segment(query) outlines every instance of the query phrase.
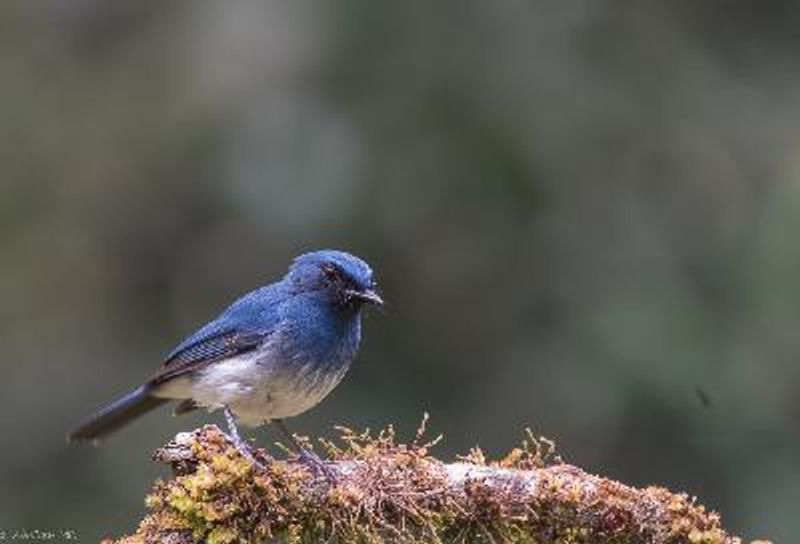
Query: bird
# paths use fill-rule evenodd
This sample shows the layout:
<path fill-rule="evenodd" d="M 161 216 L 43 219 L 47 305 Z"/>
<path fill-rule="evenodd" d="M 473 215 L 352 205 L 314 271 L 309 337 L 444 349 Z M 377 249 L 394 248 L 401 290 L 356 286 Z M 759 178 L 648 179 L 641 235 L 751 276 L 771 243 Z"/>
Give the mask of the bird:
<path fill-rule="evenodd" d="M 229 439 L 240 453 L 258 465 L 251 449 L 241 437 L 238 426 L 256 427 L 272 422 L 287 437 L 303 459 L 325 472 L 324 463 L 312 452 L 302 446 L 287 429 L 283 419 L 301 414 L 317 405 L 339 384 L 356 356 L 361 338 L 361 317 L 366 306 L 380 307 L 384 305 L 370 266 L 363 260 L 345 251 L 326 249 L 305 253 L 295 258 L 283 279 L 252 291 L 237 299 L 214 319 L 183 340 L 165 358 L 159 369 L 143 384 L 101 408 L 68 434 L 68 441 L 87 441 L 96 443 L 140 416 L 172 401 L 178 402 L 174 409 L 176 415 L 198 409 L 222 410 L 227 424 Z"/>

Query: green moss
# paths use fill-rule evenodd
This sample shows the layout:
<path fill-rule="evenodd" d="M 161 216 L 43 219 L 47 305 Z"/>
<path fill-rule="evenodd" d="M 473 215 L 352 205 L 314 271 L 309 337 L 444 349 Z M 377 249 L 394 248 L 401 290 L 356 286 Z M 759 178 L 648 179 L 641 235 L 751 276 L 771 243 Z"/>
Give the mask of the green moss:
<path fill-rule="evenodd" d="M 242 537 L 233 529 L 226 527 L 216 527 L 209 532 L 206 540 L 208 544 L 229 544 L 238 540 Z"/>

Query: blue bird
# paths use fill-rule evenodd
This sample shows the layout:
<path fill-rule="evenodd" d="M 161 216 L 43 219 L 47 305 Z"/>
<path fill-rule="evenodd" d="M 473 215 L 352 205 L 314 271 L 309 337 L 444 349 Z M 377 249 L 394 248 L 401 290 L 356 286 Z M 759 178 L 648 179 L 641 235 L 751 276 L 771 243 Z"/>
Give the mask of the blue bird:
<path fill-rule="evenodd" d="M 240 436 L 236 422 L 253 427 L 272 421 L 306 459 L 323 468 L 320 460 L 300 446 L 283 423 L 283 419 L 303 413 L 323 400 L 341 380 L 355 357 L 360 342 L 362 310 L 365 304 L 383 306 L 383 301 L 377 291 L 371 268 L 361 259 L 342 251 L 322 250 L 298 256 L 282 280 L 255 290 L 238 299 L 217 317 L 183 341 L 167 356 L 160 369 L 143 385 L 103 407 L 67 436 L 69 440 L 87 440 L 95 443 L 141 415 L 167 402 L 178 399 L 175 414 L 185 413 L 199 407 L 224 411 L 232 443 L 244 455 L 255 462 L 250 450 Z"/>

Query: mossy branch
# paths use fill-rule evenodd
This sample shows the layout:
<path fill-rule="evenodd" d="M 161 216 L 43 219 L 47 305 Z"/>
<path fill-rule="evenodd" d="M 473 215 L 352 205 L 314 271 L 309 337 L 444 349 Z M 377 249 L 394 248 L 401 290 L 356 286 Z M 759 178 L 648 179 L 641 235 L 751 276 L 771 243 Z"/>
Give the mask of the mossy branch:
<path fill-rule="evenodd" d="M 217 427 L 208 425 L 189 433 L 182 433 L 154 454 L 155 460 L 171 465 L 174 475 L 169 481 L 157 481 L 147 501 L 150 511 L 135 534 L 118 541 L 125 544 L 206 542 L 213 544 L 238 542 L 439 543 L 513 542 L 546 543 L 652 543 L 733 544 L 742 542 L 722 529 L 719 517 L 683 494 L 675 494 L 658 487 L 638 489 L 587 473 L 554 457 L 552 444 L 529 433 L 521 448 L 515 449 L 505 459 L 488 464 L 479 449 L 453 463 L 444 463 L 428 454 L 433 442 L 424 442 L 424 422 L 413 443 L 398 444 L 391 426 L 374 437 L 342 429 L 339 445 L 322 441 L 337 475 L 334 485 L 297 462 L 275 460 L 259 451 L 265 470 L 256 468 L 233 448 Z"/>

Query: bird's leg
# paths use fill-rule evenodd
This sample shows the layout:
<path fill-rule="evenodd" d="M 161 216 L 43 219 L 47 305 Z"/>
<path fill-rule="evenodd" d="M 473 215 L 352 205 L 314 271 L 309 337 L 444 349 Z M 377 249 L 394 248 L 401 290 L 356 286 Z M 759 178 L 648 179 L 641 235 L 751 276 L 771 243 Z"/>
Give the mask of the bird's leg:
<path fill-rule="evenodd" d="M 229 437 L 238 452 L 244 457 L 249 460 L 255 465 L 260 468 L 265 468 L 261 463 L 256 460 L 251 449 L 247 443 L 240 437 L 234 415 L 227 406 L 223 409 L 229 432 Z"/>
<path fill-rule="evenodd" d="M 303 447 L 300 443 L 288 429 L 282 419 L 274 419 L 272 421 L 291 444 L 298 454 L 301 461 L 308 465 L 317 472 L 323 474 L 330 483 L 336 484 L 336 472 L 329 466 L 318 456 L 313 452 Z"/>

